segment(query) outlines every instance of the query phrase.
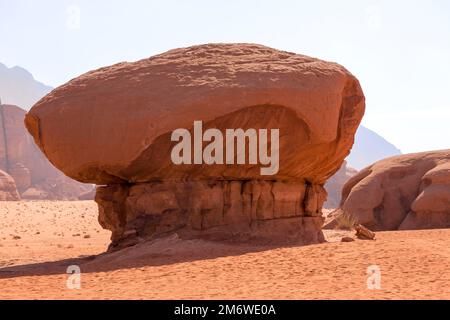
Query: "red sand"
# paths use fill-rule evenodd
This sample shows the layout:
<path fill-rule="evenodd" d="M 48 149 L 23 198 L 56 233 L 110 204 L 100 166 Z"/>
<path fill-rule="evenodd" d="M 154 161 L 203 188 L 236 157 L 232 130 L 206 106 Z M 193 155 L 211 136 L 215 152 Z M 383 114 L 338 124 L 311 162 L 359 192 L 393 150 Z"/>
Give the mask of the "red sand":
<path fill-rule="evenodd" d="M 450 230 L 378 232 L 376 241 L 339 242 L 342 236 L 352 234 L 347 232 L 326 231 L 330 243 L 300 247 L 273 248 L 213 243 L 199 240 L 185 241 L 173 236 L 111 254 L 95 257 L 86 257 L 104 252 L 109 242 L 109 232 L 101 230 L 97 222 L 97 208 L 93 201 L 67 202 L 1 202 L 0 210 L 0 299 L 7 299 L 358 299 L 450 299 Z M 66 267 L 74 264 L 81 265 L 81 289 L 67 289 L 66 284 Z M 381 290 L 367 290 L 367 267 L 375 264 L 381 268 Z"/>

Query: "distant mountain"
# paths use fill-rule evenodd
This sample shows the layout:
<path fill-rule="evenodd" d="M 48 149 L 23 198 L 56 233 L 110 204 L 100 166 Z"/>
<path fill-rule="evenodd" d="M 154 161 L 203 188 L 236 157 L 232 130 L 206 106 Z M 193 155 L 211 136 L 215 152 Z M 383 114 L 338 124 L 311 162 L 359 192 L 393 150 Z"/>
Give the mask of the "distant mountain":
<path fill-rule="evenodd" d="M 357 131 L 354 144 L 350 154 L 346 159 L 349 166 L 354 168 L 360 170 L 377 161 L 391 156 L 400 155 L 401 151 L 378 134 L 373 131 L 362 126 L 360 126 Z"/>
<path fill-rule="evenodd" d="M 346 159 L 339 171 L 326 182 L 325 189 L 327 190 L 328 196 L 327 200 L 324 205 L 324 208 L 329 209 L 337 208 L 339 206 L 341 199 L 341 192 L 344 185 L 348 180 L 360 170 L 377 161 L 388 157 L 401 154 L 401 151 L 378 134 L 360 125 L 355 137 L 355 142 L 350 154 Z"/>
<path fill-rule="evenodd" d="M 32 74 L 23 68 L 17 66 L 9 68 L 0 63 L 0 98 L 3 104 L 10 104 L 19 106 L 24 109 L 28 110 L 41 98 L 51 91 L 53 88 L 35 80 Z"/>
<path fill-rule="evenodd" d="M 348 166 L 345 160 L 340 169 L 327 181 L 324 186 L 327 191 L 328 195 L 327 200 L 324 204 L 324 208 L 329 209 L 333 209 L 338 207 L 340 203 L 341 199 L 341 195 L 342 189 L 345 183 L 353 176 L 359 172 L 353 168 Z"/>

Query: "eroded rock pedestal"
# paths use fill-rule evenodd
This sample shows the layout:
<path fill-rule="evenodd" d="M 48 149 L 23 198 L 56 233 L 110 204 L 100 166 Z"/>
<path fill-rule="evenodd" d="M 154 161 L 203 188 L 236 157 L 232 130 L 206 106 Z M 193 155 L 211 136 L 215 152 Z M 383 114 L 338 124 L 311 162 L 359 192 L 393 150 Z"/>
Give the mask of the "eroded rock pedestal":
<path fill-rule="evenodd" d="M 364 113 L 364 96 L 357 79 L 340 65 L 305 56 L 253 44 L 209 44 L 174 50 L 132 63 L 121 63 L 89 72 L 56 89 L 37 103 L 26 116 L 25 122 L 36 143 L 55 166 L 70 177 L 82 182 L 98 184 L 96 200 L 99 205 L 99 220 L 102 226 L 112 231 L 112 247 L 118 248 L 166 233 L 176 232 L 182 237 L 200 237 L 231 240 L 265 239 L 271 241 L 310 243 L 323 241 L 321 209 L 326 196 L 323 185 L 341 166 L 352 146 L 356 130 Z M 179 127 L 193 132 L 193 123 L 202 122 L 204 130 L 216 129 L 223 133 L 228 129 L 279 130 L 279 170 L 269 177 L 261 174 L 261 162 L 253 163 L 229 164 L 174 164 L 170 154 L 177 142 L 171 141 L 171 134 Z M 249 159 L 248 148 L 244 155 Z"/>
<path fill-rule="evenodd" d="M 218 240 L 259 240 L 304 243 L 315 243 L 323 241 L 321 229 L 323 221 L 321 210 L 326 194 L 324 189 L 317 185 L 308 185 L 301 182 L 254 181 L 201 181 L 179 182 L 153 182 L 130 185 L 114 185 L 97 188 L 96 200 L 99 205 L 99 221 L 103 227 L 112 231 L 112 246 L 134 244 L 140 240 L 171 232 L 177 232 L 180 237 L 199 237 Z"/>

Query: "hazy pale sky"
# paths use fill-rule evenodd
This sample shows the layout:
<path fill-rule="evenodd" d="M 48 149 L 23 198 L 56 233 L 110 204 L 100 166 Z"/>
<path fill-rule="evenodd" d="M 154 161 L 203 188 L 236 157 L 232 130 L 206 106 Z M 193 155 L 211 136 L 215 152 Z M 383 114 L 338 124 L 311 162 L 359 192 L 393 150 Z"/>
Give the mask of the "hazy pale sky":
<path fill-rule="evenodd" d="M 138 60 L 173 48 L 212 42 L 245 42 L 258 43 L 279 49 L 300 53 L 340 63 L 359 78 L 366 96 L 367 106 L 363 124 L 381 135 L 405 152 L 450 148 L 450 0 L 413 1 L 409 0 L 369 1 L 357 0 L 319 1 L 205 0 L 154 1 L 122 0 L 0 0 L 0 61 L 10 67 L 20 65 L 30 71 L 36 79 L 48 85 L 57 86 L 87 71 L 118 62 Z"/>

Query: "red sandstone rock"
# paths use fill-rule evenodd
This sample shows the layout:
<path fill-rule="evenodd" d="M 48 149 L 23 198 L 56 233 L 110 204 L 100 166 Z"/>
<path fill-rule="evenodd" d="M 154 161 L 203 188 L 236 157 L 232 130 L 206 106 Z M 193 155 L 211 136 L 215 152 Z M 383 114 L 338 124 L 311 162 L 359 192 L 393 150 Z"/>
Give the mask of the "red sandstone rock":
<path fill-rule="evenodd" d="M 36 142 L 52 163 L 69 176 L 80 181 L 108 185 L 97 188 L 96 200 L 99 204 L 101 225 L 113 231 L 113 244 L 136 241 L 165 232 L 177 232 L 186 236 L 197 234 L 214 238 L 255 237 L 263 234 L 270 237 L 293 238 L 303 242 L 315 242 L 323 240 L 320 228 L 322 223 L 321 208 L 327 196 L 322 184 L 340 168 L 353 143 L 353 137 L 364 112 L 364 97 L 357 79 L 340 65 L 252 44 L 212 44 L 173 50 L 135 63 L 122 63 L 89 72 L 56 89 L 37 103 L 26 116 L 25 124 Z M 192 164 L 174 165 L 170 158 L 171 152 L 176 143 L 171 141 L 171 133 L 178 128 L 192 129 L 194 121 L 203 121 L 203 128 L 232 129 L 280 129 L 280 167 L 276 175 L 262 176 L 259 165 Z"/>
<path fill-rule="evenodd" d="M 306 179 L 315 184 L 322 184 L 339 169 L 353 142 L 353 137 L 364 111 L 364 97 L 357 79 L 340 65 L 296 54 L 276 50 L 258 45 L 232 44 L 211 44 L 174 50 L 133 63 L 121 63 L 89 72 L 56 89 L 37 103 L 26 116 L 26 125 L 36 142 L 53 164 L 69 176 L 80 181 L 99 184 L 151 181 L 161 179 L 248 179 L 261 178 L 257 166 L 176 166 L 170 160 L 170 152 L 175 143 L 170 141 L 170 133 L 176 128 L 191 128 L 194 120 L 204 121 L 204 127 L 228 128 L 280 128 L 280 170 L 274 179 Z"/>
<path fill-rule="evenodd" d="M 100 209 L 99 221 L 103 227 L 112 231 L 113 245 L 123 240 L 125 233 L 135 231 L 142 236 L 149 235 L 155 236 L 175 230 L 183 237 L 187 238 L 195 236 L 217 239 L 246 239 L 258 238 L 262 235 L 277 242 L 294 240 L 303 243 L 323 242 L 323 236 L 320 230 L 323 221 L 320 213 L 321 203 L 306 212 L 302 205 L 305 195 L 303 183 L 268 182 L 262 181 L 192 181 L 190 182 L 152 182 L 137 184 L 132 186 L 118 185 L 98 187 L 96 198 Z M 135 237 L 136 232 L 130 234 Z"/>
<path fill-rule="evenodd" d="M 0 201 L 16 201 L 20 200 L 20 196 L 17 190 L 16 185 L 13 178 L 9 175 L 3 171 L 0 170 Z"/>
<path fill-rule="evenodd" d="M 450 150 L 442 150 L 391 157 L 380 161 L 366 168 L 350 179 L 344 187 L 341 207 L 343 211 L 356 217 L 360 223 L 373 230 L 417 229 L 450 227 Z"/>
<path fill-rule="evenodd" d="M 355 234 L 358 239 L 367 240 L 374 240 L 376 235 L 375 233 L 363 226 L 359 224 L 356 224 L 354 227 L 356 234 Z"/>
<path fill-rule="evenodd" d="M 67 178 L 53 166 L 45 157 L 36 145 L 24 126 L 24 120 L 26 112 L 17 106 L 9 105 L 3 105 L 2 115 L 0 113 L 0 169 L 8 173 L 15 181 L 18 190 L 21 194 L 30 188 L 39 189 L 39 194 L 46 194 L 45 199 L 76 199 L 78 195 L 88 190 L 85 185 Z M 27 198 L 26 193 L 23 198 Z"/>

